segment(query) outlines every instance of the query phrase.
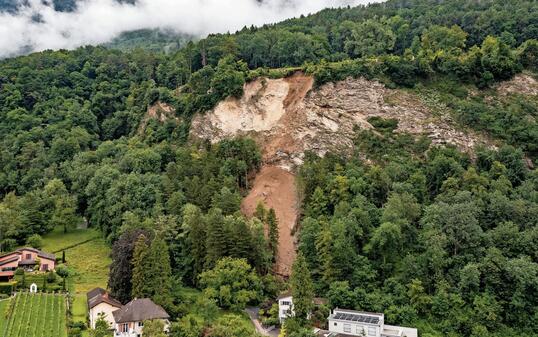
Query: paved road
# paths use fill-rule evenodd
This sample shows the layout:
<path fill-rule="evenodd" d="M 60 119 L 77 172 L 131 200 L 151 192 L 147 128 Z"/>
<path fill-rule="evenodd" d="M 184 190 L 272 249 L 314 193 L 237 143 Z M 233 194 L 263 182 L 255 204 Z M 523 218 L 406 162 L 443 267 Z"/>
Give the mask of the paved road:
<path fill-rule="evenodd" d="M 244 310 L 249 316 L 257 331 L 264 336 L 274 337 L 278 337 L 279 333 L 280 333 L 280 329 L 276 328 L 270 331 L 264 328 L 258 318 L 258 314 L 259 308 L 257 307 L 248 307 Z"/>

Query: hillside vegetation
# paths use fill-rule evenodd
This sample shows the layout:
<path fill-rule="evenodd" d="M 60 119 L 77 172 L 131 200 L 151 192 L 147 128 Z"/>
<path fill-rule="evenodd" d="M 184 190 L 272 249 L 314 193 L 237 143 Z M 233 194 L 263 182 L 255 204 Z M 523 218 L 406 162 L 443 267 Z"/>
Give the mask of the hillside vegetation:
<path fill-rule="evenodd" d="M 66 298 L 64 295 L 46 294 L 36 293 L 38 294 L 20 293 L 11 300 L 9 312 L 4 329 L 2 332 L 3 336 L 10 337 L 56 336 L 61 337 L 67 336 L 66 317 Z"/>
<path fill-rule="evenodd" d="M 279 228 L 293 228 L 299 256 L 291 270 L 291 287 L 306 287 L 302 294 L 328 297 L 329 305 L 385 313 L 387 323 L 418 326 L 424 337 L 451 336 L 535 336 L 538 332 L 538 233 L 538 139 L 536 81 L 538 49 L 537 1 L 474 1 L 394 0 L 364 7 L 325 10 L 316 14 L 231 34 L 211 35 L 167 55 L 138 49 L 128 52 L 91 46 L 71 51 L 47 51 L 0 61 L 0 252 L 23 245 L 32 234 L 51 235 L 46 249 L 63 249 L 63 241 L 80 242 L 69 235 L 84 219 L 103 237 L 66 250 L 89 258 L 87 268 L 81 268 L 78 281 L 105 285 L 102 270 L 109 264 L 103 244 L 112 246 L 108 286 L 113 296 L 126 303 L 133 297 L 150 297 L 172 314 L 172 336 L 252 336 L 251 327 L 233 323 L 244 319 L 236 314 L 248 304 L 263 304 L 266 309 L 286 285 L 272 274 L 278 259 Z M 240 213 L 242 197 L 248 194 L 258 169 L 287 150 L 301 160 L 279 162 L 298 175 L 297 200 L 297 225 L 279 224 L 276 212 L 249 204 L 250 220 Z M 306 314 L 286 323 L 286 337 L 312 336 Z M 224 120 L 230 134 L 219 134 L 219 119 L 230 111 L 245 119 L 239 124 Z M 183 296 L 185 286 L 198 288 L 204 295 L 186 308 Z M 302 126 L 279 137 L 273 127 Z M 325 137 L 318 145 L 310 139 L 322 126 Z M 217 306 L 232 313 L 219 319 Z M 337 138 L 332 130 L 343 130 L 345 137 Z M 98 276 L 90 275 L 93 267 L 101 270 Z M 294 245 L 292 238 L 286 236 L 286 246 Z M 244 132 L 247 126 L 262 135 Z M 164 115 L 154 107 L 167 107 Z M 323 310 L 313 318 L 327 317 Z M 450 141 L 455 134 L 464 141 Z"/>

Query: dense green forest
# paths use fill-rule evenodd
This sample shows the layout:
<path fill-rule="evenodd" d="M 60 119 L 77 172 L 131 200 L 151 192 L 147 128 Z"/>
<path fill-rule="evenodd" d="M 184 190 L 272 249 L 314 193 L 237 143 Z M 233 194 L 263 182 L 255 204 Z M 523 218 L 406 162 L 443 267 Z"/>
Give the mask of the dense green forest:
<path fill-rule="evenodd" d="M 272 25 L 246 28 L 234 34 L 212 35 L 167 54 L 158 52 L 150 36 L 139 44 L 150 48 L 125 51 L 90 46 L 70 51 L 47 51 L 0 61 L 0 251 L 8 251 L 24 243 L 34 234 L 42 235 L 61 225 L 68 231 L 83 221 L 100 230 L 113 247 L 109 289 L 123 303 L 135 297 L 151 297 L 173 316 L 172 337 L 252 336 L 233 316 L 216 318 L 218 308 L 238 312 L 248 304 L 263 304 L 273 316 L 270 300 L 289 285 L 270 273 L 274 259 L 275 236 L 264 236 L 264 225 L 274 229 L 274 213 L 260 206 L 253 219 L 245 219 L 239 212 L 241 197 L 248 191 L 251 177 L 262 166 L 260 150 L 251 139 L 231 139 L 214 144 L 188 142 L 190 119 L 228 96 L 241 96 L 244 83 L 258 76 L 281 77 L 299 69 L 314 77 L 317 85 L 351 76 L 381 80 L 386 86 L 431 94 L 448 107 L 457 123 L 487 134 L 501 144 L 497 149 L 475 149 L 473 157 L 450 147 L 432 147 L 427 140 L 394 133 L 394 121 L 378 121 L 376 132 L 357 131 L 353 155 L 345 159 L 338 152 L 319 159 L 310 153 L 298 173 L 303 203 L 299 235 L 299 255 L 290 282 L 293 292 L 307 298 L 302 313 L 308 313 L 308 296 L 328 297 L 330 305 L 385 313 L 387 322 L 418 327 L 422 336 L 535 336 L 538 332 L 538 173 L 532 166 L 538 164 L 538 100 L 520 95 L 489 105 L 487 99 L 496 93 L 489 87 L 522 71 L 536 75 L 538 60 L 538 5 L 537 1 L 395 0 L 363 7 L 334 9 Z M 161 123 L 151 119 L 141 133 L 139 127 L 149 107 L 158 100 L 174 107 L 177 116 Z M 311 336 L 306 315 L 300 314 L 285 327 L 287 336 Z M 192 302 L 184 295 L 184 286 L 204 290 L 203 299 Z M 479 93 L 469 99 L 468 88 Z"/>

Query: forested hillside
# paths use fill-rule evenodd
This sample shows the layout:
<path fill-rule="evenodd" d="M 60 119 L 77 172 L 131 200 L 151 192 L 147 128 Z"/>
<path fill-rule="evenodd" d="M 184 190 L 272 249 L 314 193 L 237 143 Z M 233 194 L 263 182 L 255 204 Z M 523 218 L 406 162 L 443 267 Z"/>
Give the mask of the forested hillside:
<path fill-rule="evenodd" d="M 86 47 L 71 51 L 47 51 L 0 61 L 0 252 L 23 245 L 32 234 L 46 234 L 59 225 L 67 230 L 86 220 L 104 236 L 113 248 L 109 285 L 112 295 L 125 303 L 133 297 L 151 297 L 172 314 L 172 336 L 252 336 L 252 330 L 240 324 L 237 316 L 217 317 L 217 307 L 237 313 L 248 304 L 261 304 L 268 309 L 278 293 L 289 285 L 272 274 L 278 240 L 274 213 L 260 206 L 251 220 L 240 214 L 241 198 L 247 194 L 257 170 L 262 166 L 262 151 L 251 138 L 226 139 L 215 143 L 189 138 L 192 117 L 208 112 L 227 97 L 242 97 L 244 84 L 260 77 L 283 78 L 297 71 L 314 79 L 314 88 L 350 77 L 376 81 L 389 88 L 414 95 L 437 114 L 446 114 L 456 126 L 481 134 L 489 145 L 463 153 L 453 146 L 432 145 L 428 138 L 396 131 L 397 121 L 379 118 L 371 120 L 372 130 L 355 129 L 351 151 L 327 153 L 323 159 L 309 152 L 297 172 L 302 203 L 297 235 L 299 257 L 293 269 L 310 272 L 291 276 L 291 286 L 313 289 L 302 293 L 328 298 L 329 305 L 385 313 L 387 323 L 417 326 L 422 336 L 535 336 L 538 332 L 538 172 L 538 96 L 529 87 L 503 92 L 499 88 L 518 73 L 535 80 L 538 69 L 538 5 L 537 1 L 395 0 L 365 7 L 334 9 L 268 26 L 246 28 L 234 34 L 212 35 L 167 54 L 140 49 L 126 52 L 99 47 Z M 311 336 L 307 316 L 287 322 L 286 336 Z M 184 287 L 199 288 L 205 295 L 195 300 L 185 294 Z M 157 119 L 154 106 L 165 106 L 168 112 Z M 148 264 L 135 257 L 142 253 L 151 257 Z M 313 318 L 326 318 L 326 307 Z M 274 322 L 274 311 L 268 310 L 268 322 Z"/>

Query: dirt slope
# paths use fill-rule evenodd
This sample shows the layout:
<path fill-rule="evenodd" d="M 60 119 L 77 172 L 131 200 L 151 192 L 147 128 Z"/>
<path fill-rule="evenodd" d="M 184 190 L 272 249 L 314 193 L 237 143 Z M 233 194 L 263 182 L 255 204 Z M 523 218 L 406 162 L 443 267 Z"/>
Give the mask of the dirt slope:
<path fill-rule="evenodd" d="M 418 135 L 428 135 L 434 144 L 451 143 L 463 150 L 468 150 L 476 144 L 486 142 L 473 132 L 464 132 L 457 128 L 447 115 L 440 115 L 433 112 L 417 97 L 405 91 L 389 89 L 379 82 L 359 78 L 326 84 L 313 90 L 313 78 L 298 72 L 292 76 L 282 79 L 261 78 L 246 84 L 242 99 L 229 98 L 219 103 L 213 110 L 194 118 L 191 127 L 191 138 L 196 139 L 207 139 L 214 143 L 226 138 L 243 135 L 254 138 L 262 150 L 265 165 L 255 179 L 254 186 L 242 204 L 243 214 L 252 216 L 258 200 L 263 200 L 267 207 L 274 208 L 279 221 L 280 231 L 280 240 L 276 272 L 282 275 L 289 275 L 295 252 L 294 237 L 290 234 L 298 218 L 298 200 L 295 185 L 294 167 L 301 164 L 306 149 L 322 155 L 331 150 L 348 150 L 352 148 L 356 127 L 367 129 L 372 128 L 367 118 L 374 116 L 399 119 L 398 132 L 407 132 Z"/>
<path fill-rule="evenodd" d="M 196 117 L 192 122 L 191 137 L 207 139 L 217 142 L 224 138 L 240 135 L 247 135 L 255 139 L 262 149 L 264 162 L 292 170 L 295 165 L 301 165 L 304 151 L 311 150 L 323 156 L 327 151 L 352 149 L 355 127 L 366 129 L 373 127 L 367 121 L 369 117 L 396 118 L 399 122 L 397 132 L 408 132 L 412 134 L 429 136 L 434 144 L 454 144 L 464 151 L 468 151 L 478 143 L 488 143 L 481 136 L 469 130 L 462 131 L 447 114 L 438 114 L 433 112 L 415 95 L 405 91 L 387 88 L 381 83 L 360 78 L 325 84 L 319 88 L 313 89 L 313 78 L 298 73 L 285 79 L 258 79 L 245 85 L 245 94 L 240 100 L 232 98 L 223 101 L 212 111 Z"/>
<path fill-rule="evenodd" d="M 298 215 L 298 204 L 297 193 L 295 185 L 295 176 L 291 173 L 281 168 L 274 166 L 264 166 L 256 177 L 251 190 L 247 197 L 243 201 L 241 207 L 243 213 L 249 217 L 253 215 L 259 201 L 261 201 L 269 208 L 274 208 L 279 224 L 279 243 L 275 273 L 285 276 L 290 275 L 291 267 L 295 257 L 295 240 L 291 233 L 296 223 Z"/>

